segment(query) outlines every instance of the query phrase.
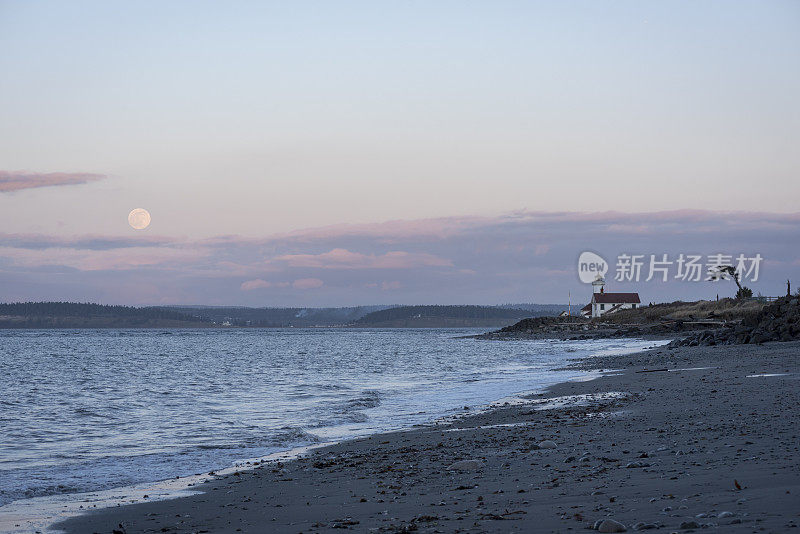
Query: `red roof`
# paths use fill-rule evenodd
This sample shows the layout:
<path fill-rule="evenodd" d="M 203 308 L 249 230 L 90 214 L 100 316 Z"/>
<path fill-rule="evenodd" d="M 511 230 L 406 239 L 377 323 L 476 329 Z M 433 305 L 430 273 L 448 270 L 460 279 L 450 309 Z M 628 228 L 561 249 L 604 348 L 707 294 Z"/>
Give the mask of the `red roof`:
<path fill-rule="evenodd" d="M 608 304 L 619 304 L 640 303 L 640 299 L 638 293 L 595 293 L 593 296 L 593 302 Z"/>
<path fill-rule="evenodd" d="M 591 310 L 591 304 L 592 303 L 588 304 L 580 310 L 583 312 L 590 312 Z"/>

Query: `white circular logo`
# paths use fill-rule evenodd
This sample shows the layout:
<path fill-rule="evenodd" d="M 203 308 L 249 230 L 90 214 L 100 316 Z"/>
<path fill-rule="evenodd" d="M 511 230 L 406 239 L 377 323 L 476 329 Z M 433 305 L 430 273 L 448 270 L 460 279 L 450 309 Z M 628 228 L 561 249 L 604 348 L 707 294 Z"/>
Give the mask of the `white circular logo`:
<path fill-rule="evenodd" d="M 585 251 L 580 254 L 578 261 L 578 272 L 581 282 L 586 283 L 592 283 L 598 276 L 604 276 L 608 270 L 608 262 L 599 255 L 589 251 Z"/>

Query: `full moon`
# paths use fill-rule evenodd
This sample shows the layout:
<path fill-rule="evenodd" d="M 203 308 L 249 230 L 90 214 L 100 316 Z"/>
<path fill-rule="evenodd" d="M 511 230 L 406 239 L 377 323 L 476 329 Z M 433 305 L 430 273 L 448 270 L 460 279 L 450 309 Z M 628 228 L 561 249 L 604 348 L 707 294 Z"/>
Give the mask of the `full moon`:
<path fill-rule="evenodd" d="M 151 218 L 150 213 L 146 210 L 142 208 L 136 208 L 131 211 L 128 216 L 128 221 L 131 227 L 137 230 L 141 230 L 147 228 L 151 222 Z"/>

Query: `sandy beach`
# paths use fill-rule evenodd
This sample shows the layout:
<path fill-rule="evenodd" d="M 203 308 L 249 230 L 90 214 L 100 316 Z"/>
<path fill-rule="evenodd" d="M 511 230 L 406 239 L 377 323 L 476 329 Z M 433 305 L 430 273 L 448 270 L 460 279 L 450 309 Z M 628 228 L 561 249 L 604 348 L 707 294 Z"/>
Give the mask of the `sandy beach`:
<path fill-rule="evenodd" d="M 447 422 L 340 443 L 291 462 L 264 465 L 205 483 L 202 495 L 100 510 L 55 526 L 70 533 L 153 532 L 321 532 L 345 529 L 361 532 L 567 532 L 598 528 L 602 532 L 662 529 L 671 532 L 710 529 L 722 532 L 786 532 L 800 524 L 799 366 L 800 342 L 742 346 L 661 348 L 632 355 L 594 358 L 574 363 L 582 369 L 615 369 L 596 380 L 559 384 L 522 402 L 474 413 Z"/>

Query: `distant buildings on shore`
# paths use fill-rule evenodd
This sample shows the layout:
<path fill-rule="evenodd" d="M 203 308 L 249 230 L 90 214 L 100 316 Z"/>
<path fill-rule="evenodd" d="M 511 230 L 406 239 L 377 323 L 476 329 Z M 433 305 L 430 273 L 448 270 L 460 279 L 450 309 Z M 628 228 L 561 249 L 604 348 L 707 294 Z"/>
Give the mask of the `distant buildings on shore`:
<path fill-rule="evenodd" d="M 638 293 L 626 293 L 620 292 L 612 293 L 604 291 L 605 279 L 599 274 L 592 283 L 593 290 L 591 302 L 581 309 L 581 316 L 595 318 L 624 309 L 634 309 L 639 307 L 641 303 L 640 298 Z"/>

